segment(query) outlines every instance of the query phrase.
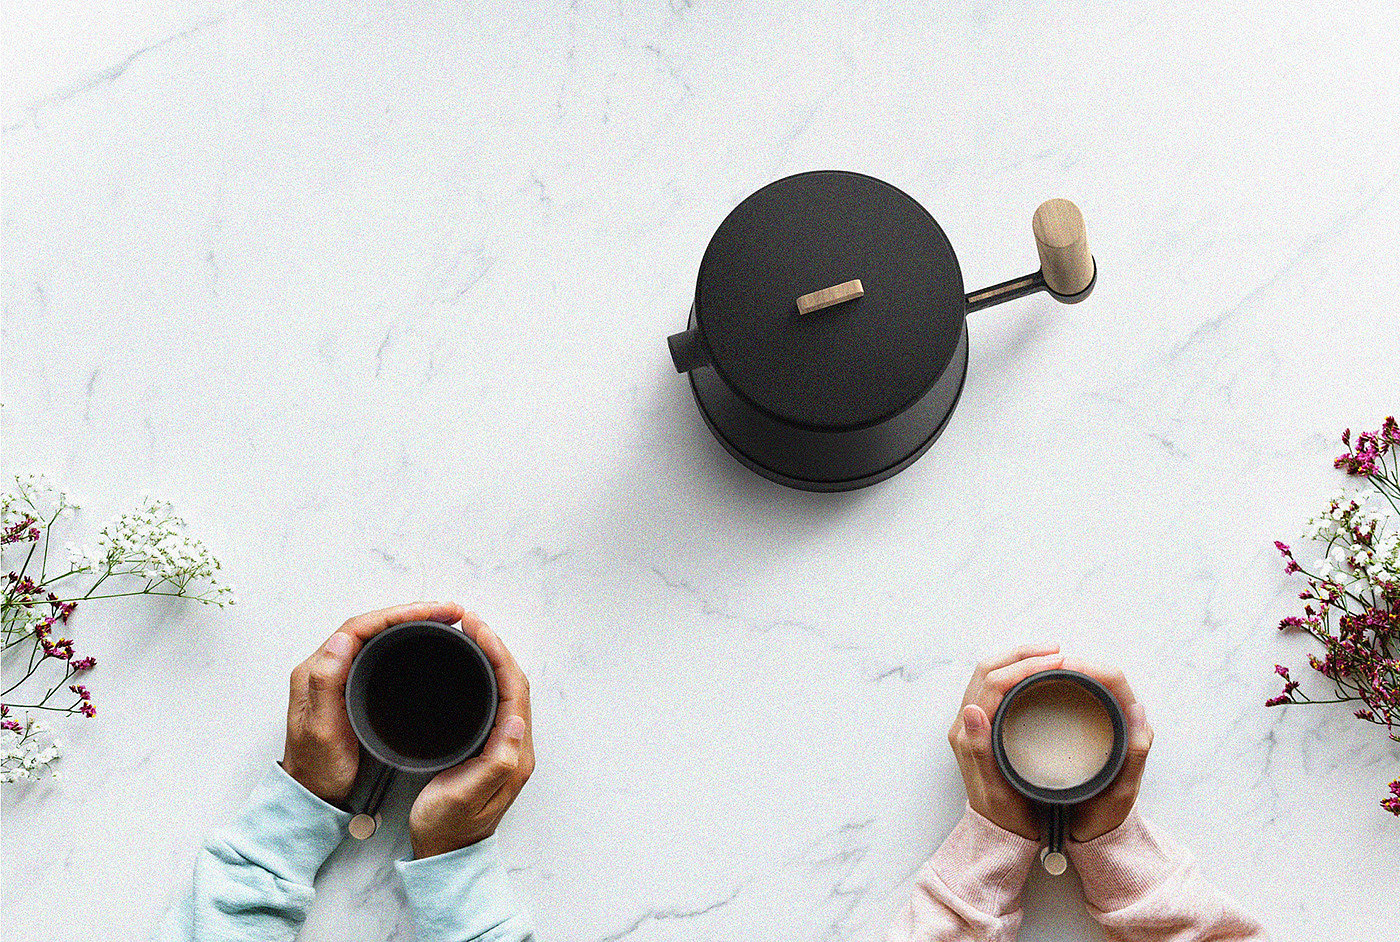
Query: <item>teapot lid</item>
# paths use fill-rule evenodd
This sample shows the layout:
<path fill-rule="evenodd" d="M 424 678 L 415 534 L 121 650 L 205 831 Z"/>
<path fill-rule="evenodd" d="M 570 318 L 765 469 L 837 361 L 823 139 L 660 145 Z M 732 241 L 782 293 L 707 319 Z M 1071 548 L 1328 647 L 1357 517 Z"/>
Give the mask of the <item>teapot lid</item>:
<path fill-rule="evenodd" d="M 748 197 L 726 217 L 709 243 L 700 267 L 695 300 L 695 320 L 716 370 L 736 392 L 761 410 L 789 423 L 817 429 L 842 429 L 874 424 L 900 413 L 919 400 L 945 371 L 961 338 L 965 316 L 964 284 L 956 256 L 942 228 L 921 205 L 898 188 L 867 175 L 846 171 L 811 171 L 776 180 Z M 798 297 L 858 279 L 864 294 L 809 313 L 799 313 Z"/>

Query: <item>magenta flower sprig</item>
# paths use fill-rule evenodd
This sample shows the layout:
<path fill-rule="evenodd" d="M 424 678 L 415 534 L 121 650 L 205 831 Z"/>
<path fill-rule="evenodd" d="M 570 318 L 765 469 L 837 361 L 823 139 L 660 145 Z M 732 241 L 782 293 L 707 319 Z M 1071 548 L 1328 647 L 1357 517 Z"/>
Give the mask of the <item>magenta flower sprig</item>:
<path fill-rule="evenodd" d="M 1298 597 L 1304 603 L 1302 614 L 1282 618 L 1280 629 L 1306 633 L 1319 643 L 1322 653 L 1309 655 L 1309 666 L 1331 683 L 1331 697 L 1309 697 L 1284 665 L 1274 667 L 1285 682 L 1279 694 L 1265 701 L 1268 707 L 1290 704 L 1356 703 L 1355 718 L 1385 728 L 1389 738 L 1400 743 L 1400 518 L 1400 483 L 1400 428 L 1393 417 L 1387 417 L 1379 430 L 1359 433 L 1353 445 L 1350 429 L 1341 438 L 1349 450 L 1335 459 L 1334 466 L 1368 483 L 1370 490 L 1334 496 L 1322 514 L 1312 520 L 1303 537 L 1323 546 L 1322 556 L 1308 568 L 1300 564 L 1289 545 L 1276 541 L 1275 546 L 1285 559 L 1285 573 L 1302 575 L 1307 584 Z M 1400 817 L 1400 779 L 1395 780 L 1381 806 Z"/>
<path fill-rule="evenodd" d="M 67 625 L 81 603 L 125 596 L 148 595 L 175 596 L 218 605 L 233 604 L 231 589 L 217 578 L 219 564 L 203 544 L 185 534 L 185 524 L 167 503 L 145 498 L 137 510 L 122 516 L 101 531 L 93 548 L 68 545 L 66 566 L 51 566 L 51 542 L 56 527 L 78 509 L 66 494 L 51 487 L 41 476 L 16 477 L 13 492 L 0 494 L 0 560 L 15 566 L 0 579 L 0 651 L 7 683 L 0 695 L 0 783 L 41 776 L 59 756 L 59 745 L 50 726 L 35 719 L 34 712 L 94 718 L 99 710 L 83 677 L 98 665 L 95 656 L 79 656 Z M 25 711 L 23 722 L 12 711 Z"/>
<path fill-rule="evenodd" d="M 1334 459 L 1334 466 L 1345 471 L 1349 475 L 1365 478 L 1390 502 L 1393 510 L 1400 512 L 1396 502 L 1400 497 L 1400 426 L 1394 417 L 1387 417 L 1379 430 L 1359 433 L 1353 446 L 1351 439 L 1351 429 L 1345 429 L 1341 441 L 1350 450 Z"/>

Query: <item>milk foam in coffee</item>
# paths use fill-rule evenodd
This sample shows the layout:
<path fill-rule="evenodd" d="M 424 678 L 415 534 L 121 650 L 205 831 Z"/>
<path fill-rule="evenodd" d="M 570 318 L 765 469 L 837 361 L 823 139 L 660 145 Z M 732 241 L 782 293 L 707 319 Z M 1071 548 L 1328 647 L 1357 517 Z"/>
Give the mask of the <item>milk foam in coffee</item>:
<path fill-rule="evenodd" d="M 1003 718 L 1002 741 L 1006 757 L 1013 769 L 1025 780 L 1035 786 L 1052 789 L 1074 788 L 1093 778 L 1108 763 L 1114 744 L 1114 727 L 1108 712 L 1093 693 L 1076 683 L 1058 680 L 1048 680 L 1027 688 L 1017 695 Z"/>

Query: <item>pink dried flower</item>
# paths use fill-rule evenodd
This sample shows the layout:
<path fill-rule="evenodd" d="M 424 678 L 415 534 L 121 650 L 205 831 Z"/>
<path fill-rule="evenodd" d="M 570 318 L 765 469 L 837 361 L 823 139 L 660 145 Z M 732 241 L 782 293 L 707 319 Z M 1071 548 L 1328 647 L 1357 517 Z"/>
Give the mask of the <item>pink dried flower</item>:
<path fill-rule="evenodd" d="M 35 525 L 38 519 L 31 515 L 26 515 L 9 527 L 0 532 L 0 545 L 12 544 L 18 542 L 35 542 L 40 538 L 41 532 Z"/>
<path fill-rule="evenodd" d="M 87 687 L 80 684 L 69 685 L 70 690 L 79 696 L 80 700 L 76 707 L 78 712 L 89 718 L 95 717 L 97 712 L 95 705 L 91 701 L 91 694 Z"/>
<path fill-rule="evenodd" d="M 1275 671 L 1285 682 L 1279 694 L 1266 700 L 1266 706 L 1320 702 L 1358 702 L 1353 714 L 1358 720 L 1384 727 L 1390 739 L 1400 742 L 1400 580 L 1394 577 L 1396 550 L 1393 527 L 1363 496 L 1361 500 L 1344 497 L 1333 499 L 1308 536 L 1327 542 L 1327 558 L 1320 560 L 1316 575 L 1301 568 L 1287 543 L 1274 543 L 1287 560 L 1287 574 L 1302 572 L 1308 584 L 1298 595 L 1305 603 L 1302 616 L 1291 615 L 1280 619 L 1279 629 L 1304 631 L 1319 643 L 1321 652 L 1307 655 L 1310 667 L 1329 681 L 1332 689 L 1327 699 L 1316 701 L 1302 693 L 1286 667 L 1276 664 Z M 1348 451 L 1334 460 L 1335 467 L 1364 480 L 1393 508 L 1400 504 L 1400 426 L 1390 415 L 1378 430 L 1353 435 L 1348 428 L 1341 437 Z M 1400 780 L 1395 780 L 1381 806 L 1400 816 Z"/>
<path fill-rule="evenodd" d="M 1390 784 L 1389 789 L 1391 793 L 1390 797 L 1383 799 L 1380 803 L 1383 808 L 1400 817 L 1400 778 Z"/>
<path fill-rule="evenodd" d="M 1342 437 L 1343 444 L 1349 446 L 1349 451 L 1337 457 L 1333 465 L 1350 475 L 1368 478 L 1385 472 L 1383 458 L 1394 444 L 1400 443 L 1399 432 L 1393 415 L 1385 419 L 1380 430 L 1360 433 L 1353 447 L 1350 441 L 1350 429 L 1346 430 Z"/>

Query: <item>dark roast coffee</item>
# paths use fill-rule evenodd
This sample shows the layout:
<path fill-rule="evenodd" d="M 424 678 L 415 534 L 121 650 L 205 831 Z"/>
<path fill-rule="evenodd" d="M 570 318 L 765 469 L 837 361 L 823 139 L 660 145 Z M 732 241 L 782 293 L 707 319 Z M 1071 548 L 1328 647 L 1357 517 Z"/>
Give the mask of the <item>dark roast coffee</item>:
<path fill-rule="evenodd" d="M 451 625 L 430 621 L 415 621 L 392 625 L 368 640 L 351 665 L 344 696 L 350 724 L 362 747 L 360 766 L 345 807 L 353 813 L 347 828 L 356 839 L 365 840 L 376 831 L 378 809 L 397 770 L 423 774 L 437 773 L 480 754 L 496 719 L 498 690 L 491 662 L 471 636 Z"/>
<path fill-rule="evenodd" d="M 432 762 L 459 754 L 490 725 L 495 701 L 495 688 L 478 653 L 459 639 L 440 632 L 406 632 L 385 640 L 375 651 L 364 680 L 365 716 L 371 729 L 389 751 L 410 759 Z"/>

